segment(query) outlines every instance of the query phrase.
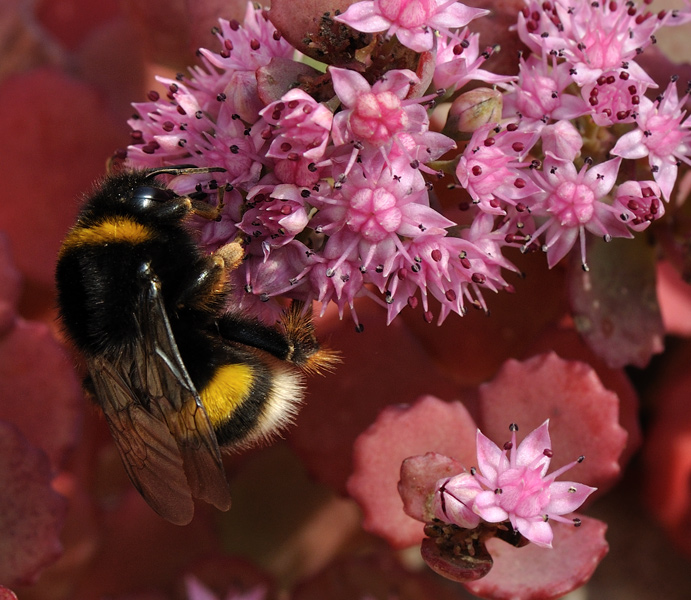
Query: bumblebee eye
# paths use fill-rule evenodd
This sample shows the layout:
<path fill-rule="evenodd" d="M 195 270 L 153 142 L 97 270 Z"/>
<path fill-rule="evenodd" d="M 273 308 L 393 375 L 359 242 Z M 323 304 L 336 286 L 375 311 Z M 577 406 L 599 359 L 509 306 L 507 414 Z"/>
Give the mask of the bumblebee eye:
<path fill-rule="evenodd" d="M 142 209 L 148 208 L 152 202 L 159 203 L 167 202 L 178 196 L 170 189 L 151 186 L 140 186 L 135 188 L 130 199 L 133 206 Z"/>

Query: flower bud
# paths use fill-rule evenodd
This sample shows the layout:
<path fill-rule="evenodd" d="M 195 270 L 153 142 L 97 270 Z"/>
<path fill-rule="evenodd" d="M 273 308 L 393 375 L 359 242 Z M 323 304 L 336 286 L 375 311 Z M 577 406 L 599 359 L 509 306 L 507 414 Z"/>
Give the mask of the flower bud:
<path fill-rule="evenodd" d="M 433 503 L 433 509 L 435 518 L 448 523 L 452 523 L 464 529 L 473 529 L 479 525 L 481 519 L 472 509 L 475 497 L 484 489 L 470 473 L 464 472 L 453 477 L 438 481 Z"/>
<path fill-rule="evenodd" d="M 498 90 L 487 88 L 478 88 L 462 94 L 453 102 L 449 112 L 444 132 L 451 137 L 458 138 L 458 132 L 473 132 L 480 127 L 488 123 L 496 123 L 500 121 L 503 105 L 503 96 Z"/>
<path fill-rule="evenodd" d="M 571 122 L 566 120 L 562 120 L 544 127 L 541 133 L 544 152 L 549 152 L 561 159 L 569 161 L 573 161 L 580 151 L 583 144 L 582 136 Z"/>

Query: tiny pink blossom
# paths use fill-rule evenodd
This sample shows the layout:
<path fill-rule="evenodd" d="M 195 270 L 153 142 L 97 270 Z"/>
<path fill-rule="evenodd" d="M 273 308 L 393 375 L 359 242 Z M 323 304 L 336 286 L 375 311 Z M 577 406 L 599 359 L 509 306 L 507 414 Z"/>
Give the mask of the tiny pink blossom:
<path fill-rule="evenodd" d="M 582 87 L 581 94 L 583 98 L 591 107 L 590 113 L 595 123 L 603 128 L 616 124 L 634 122 L 639 109 L 640 101 L 648 87 L 658 87 L 647 82 L 637 81 L 626 72 L 621 70 L 614 70 L 602 74 L 594 81 Z"/>
<path fill-rule="evenodd" d="M 464 529 L 473 529 L 479 526 L 481 520 L 478 514 L 473 511 L 474 502 L 478 494 L 483 491 L 483 487 L 471 473 L 465 472 L 453 477 L 441 480 L 436 484 L 437 491 L 434 495 L 433 508 L 435 518 L 446 522 L 453 523 Z"/>
<path fill-rule="evenodd" d="M 397 159 L 390 168 L 381 159 L 378 164 L 373 161 L 361 166 L 357 165 L 336 193 L 326 196 L 314 195 L 312 202 L 322 209 L 311 221 L 321 232 L 331 235 L 344 229 L 342 254 L 345 258 L 353 247 L 359 247 L 362 269 L 368 269 L 378 244 L 389 241 L 401 248 L 400 236 L 415 237 L 426 233 L 445 234 L 445 228 L 455 224 L 429 206 L 428 193 L 424 182 L 417 171 L 409 168 L 403 160 Z M 327 244 L 335 244 L 333 237 Z"/>
<path fill-rule="evenodd" d="M 610 160 L 589 168 L 589 161 L 578 171 L 573 163 L 548 153 L 541 173 L 533 173 L 534 182 L 543 190 L 535 195 L 530 206 L 533 216 L 545 219 L 532 236 L 534 240 L 544 232 L 546 239 L 543 249 L 547 254 L 550 269 L 569 252 L 579 238 L 583 269 L 588 269 L 585 255 L 585 231 L 604 236 L 606 240 L 615 237 L 631 237 L 631 233 L 619 219 L 616 210 L 606 200 L 615 183 L 621 162 L 619 158 Z"/>
<path fill-rule="evenodd" d="M 329 71 L 331 75 L 335 91 L 344 108 L 335 115 L 333 125 L 333 137 L 335 145 L 340 145 L 352 140 L 366 143 L 376 147 L 389 146 L 398 134 L 403 132 L 420 133 L 427 131 L 429 122 L 426 110 L 417 100 L 406 102 L 405 99 L 412 85 L 419 82 L 419 78 L 410 70 L 390 70 L 383 79 L 370 86 L 364 77 L 354 71 L 334 67 L 330 67 Z"/>
<path fill-rule="evenodd" d="M 238 228 L 248 235 L 253 242 L 260 241 L 266 257 L 271 249 L 278 248 L 288 243 L 307 226 L 309 220 L 301 188 L 290 184 L 280 184 L 275 186 L 269 185 L 256 185 L 248 192 L 242 221 L 238 224 Z"/>
<path fill-rule="evenodd" d="M 334 18 L 358 31 L 370 33 L 386 31 L 389 36 L 395 35 L 402 44 L 418 53 L 432 49 L 434 44 L 434 31 L 446 32 L 450 29 L 463 27 L 476 18 L 486 15 L 489 11 L 466 6 L 455 0 L 367 0 L 350 5 L 346 12 Z"/>
<path fill-rule="evenodd" d="M 602 73 L 617 69 L 625 70 L 634 80 L 644 81 L 648 85 L 654 85 L 653 81 L 634 60 L 641 51 L 652 43 L 651 36 L 663 24 L 649 12 L 639 11 L 634 3 L 620 2 L 577 2 L 572 5 L 566 2 L 542 3 L 535 0 L 530 0 L 524 14 L 520 13 L 517 27 L 520 39 L 539 55 L 543 51 L 554 51 L 569 64 L 572 79 L 580 86 L 595 81 Z"/>
<path fill-rule="evenodd" d="M 216 30 L 216 35 L 221 44 L 221 50 L 217 53 L 203 48 L 199 51 L 207 64 L 225 72 L 226 84 L 234 71 L 250 71 L 254 73 L 259 67 L 265 66 L 275 57 L 291 57 L 295 49 L 281 36 L 276 34 L 276 29 L 268 18 L 265 9 L 255 7 L 252 3 L 248 2 L 246 12 L 242 24 L 235 21 L 219 20 L 219 26 Z M 199 73 L 195 72 L 195 79 L 199 80 Z"/>
<path fill-rule="evenodd" d="M 549 119 L 573 119 L 587 113 L 589 108 L 582 99 L 566 92 L 566 88 L 573 83 L 567 62 L 557 63 L 553 57 L 551 67 L 545 53 L 541 56 L 532 55 L 526 60 L 520 57 L 520 68 L 518 81 L 511 85 L 509 93 L 504 98 L 504 115 L 509 116 L 519 115 L 525 119 L 545 120 Z"/>
<path fill-rule="evenodd" d="M 583 145 L 583 139 L 580 133 L 570 121 L 566 120 L 561 120 L 556 123 L 545 126 L 541 132 L 542 147 L 544 152 L 548 152 L 556 156 L 561 159 L 572 161 L 578 156 Z"/>
<path fill-rule="evenodd" d="M 324 154 L 332 124 L 333 114 L 326 106 L 317 102 L 310 96 L 299 88 L 288 91 L 280 100 L 268 105 L 259 113 L 267 123 L 275 127 L 273 140 L 266 155 L 273 158 L 296 160 L 300 157 L 315 160 L 321 158 Z"/>
<path fill-rule="evenodd" d="M 550 520 L 578 525 L 578 520 L 571 520 L 563 516 L 576 510 L 596 488 L 569 481 L 555 481 L 557 477 L 581 462 L 583 457 L 548 475 L 552 452 L 547 420 L 524 439 L 520 445 L 516 444 L 517 426 L 511 425 L 512 437 L 501 449 L 478 430 L 477 435 L 478 471 L 471 471 L 476 482 L 472 482 L 467 473 L 450 478 L 438 489 L 437 495 L 445 494 L 444 505 L 452 508 L 443 513 L 448 517 L 457 511 L 461 518 L 461 523 L 451 520 L 462 528 L 468 520 L 467 506 L 485 522 L 494 523 L 510 522 L 513 528 L 534 544 L 550 548 L 553 535 Z M 462 510 L 455 507 L 451 493 L 465 505 Z M 483 491 L 476 491 L 479 483 Z"/>
<path fill-rule="evenodd" d="M 426 321 L 430 322 L 434 319 L 429 306 L 429 294 L 441 303 L 437 324 L 442 323 L 451 311 L 463 315 L 467 310 L 466 303 L 487 312 L 487 305 L 482 295 L 481 287 L 494 291 L 508 286 L 501 275 L 499 265 L 512 267 L 495 246 L 489 253 L 487 245 L 477 231 L 481 226 L 481 219 L 470 228 L 476 233 L 476 240 L 448 236 L 431 232 L 405 242 L 404 250 L 395 259 L 390 269 L 385 291 L 385 298 L 389 307 L 389 323 L 407 305 L 415 307 L 418 302 L 416 295 L 419 290 Z"/>
<path fill-rule="evenodd" d="M 513 81 L 516 77 L 496 74 L 479 67 L 492 55 L 494 48 L 486 48 L 481 52 L 479 48 L 479 33 L 472 33 L 467 29 L 463 29 L 456 37 L 440 36 L 437 41 L 437 48 L 435 68 L 433 79 L 434 85 L 438 88 L 444 88 L 448 90 L 459 89 L 472 80 L 477 80 L 486 83 L 502 83 Z"/>
<path fill-rule="evenodd" d="M 686 114 L 683 109 L 689 97 L 688 93 L 679 100 L 676 84 L 676 78 L 673 78 L 662 96 L 653 101 L 645 97 L 640 99 L 640 105 L 636 119 L 638 127 L 621 137 L 611 151 L 612 154 L 627 159 L 638 159 L 647 156 L 655 179 L 661 189 L 663 198 L 669 201 L 677 177 L 679 160 L 691 166 L 691 118 L 684 118 Z"/>
<path fill-rule="evenodd" d="M 512 204 L 538 193 L 539 189 L 526 172 L 531 163 L 523 161 L 539 138 L 539 128 L 522 128 L 513 122 L 497 133 L 495 125 L 490 123 L 476 130 L 460 158 L 456 170 L 456 177 L 461 186 L 467 190 L 474 202 L 482 211 L 500 215 L 505 214 L 505 209 L 501 202 Z"/>
<path fill-rule="evenodd" d="M 638 232 L 645 230 L 653 221 L 662 217 L 665 213 L 664 204 L 660 199 L 661 193 L 659 186 L 653 181 L 636 181 L 630 180 L 619 185 L 616 191 L 613 206 L 621 211 L 620 218 L 631 229 Z"/>

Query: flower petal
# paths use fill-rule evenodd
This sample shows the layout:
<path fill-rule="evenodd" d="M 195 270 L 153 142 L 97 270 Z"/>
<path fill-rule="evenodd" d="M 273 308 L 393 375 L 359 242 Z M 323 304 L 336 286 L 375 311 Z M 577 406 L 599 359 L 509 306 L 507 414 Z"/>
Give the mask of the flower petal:
<path fill-rule="evenodd" d="M 544 512 L 549 515 L 562 515 L 570 513 L 578 509 L 583 503 L 597 488 L 588 486 L 580 483 L 567 481 L 556 481 L 550 485 L 549 489 L 550 495 L 550 501 L 544 508 Z"/>

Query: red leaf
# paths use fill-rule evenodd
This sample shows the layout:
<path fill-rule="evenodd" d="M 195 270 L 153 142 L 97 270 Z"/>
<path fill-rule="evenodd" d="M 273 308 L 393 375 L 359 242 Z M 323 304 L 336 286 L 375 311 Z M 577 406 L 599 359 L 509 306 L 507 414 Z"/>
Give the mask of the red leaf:
<path fill-rule="evenodd" d="M 41 450 L 31 445 L 11 424 L 0 420 L 0 530 L 0 580 L 12 586 L 33 583 L 43 568 L 55 561 L 63 551 L 59 538 L 66 509 L 66 500 L 51 488 L 52 473 L 47 457 Z"/>
<path fill-rule="evenodd" d="M 642 235 L 632 240 L 594 241 L 588 248 L 589 271 L 585 272 L 579 267 L 573 266 L 569 282 L 569 291 L 576 327 L 594 351 L 605 360 L 610 367 L 614 368 L 632 365 L 642 368 L 647 365 L 652 355 L 662 351 L 664 330 L 656 296 L 655 263 L 655 253 Z"/>

